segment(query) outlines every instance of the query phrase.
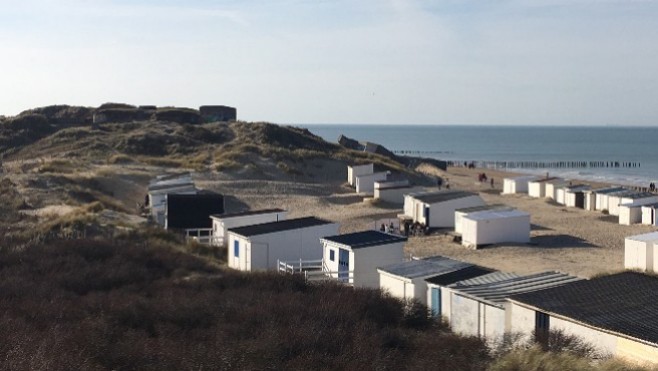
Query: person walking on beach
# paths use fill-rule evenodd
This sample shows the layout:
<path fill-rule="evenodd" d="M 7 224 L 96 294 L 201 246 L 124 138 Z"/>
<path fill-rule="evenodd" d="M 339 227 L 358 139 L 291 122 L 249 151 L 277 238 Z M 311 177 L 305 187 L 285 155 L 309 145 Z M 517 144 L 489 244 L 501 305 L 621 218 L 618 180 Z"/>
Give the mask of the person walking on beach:
<path fill-rule="evenodd" d="M 491 188 L 494 188 L 494 178 L 492 178 L 494 177 L 490 178 L 490 182 Z"/>
<path fill-rule="evenodd" d="M 446 189 L 450 189 L 449 178 L 446 178 L 445 187 Z"/>

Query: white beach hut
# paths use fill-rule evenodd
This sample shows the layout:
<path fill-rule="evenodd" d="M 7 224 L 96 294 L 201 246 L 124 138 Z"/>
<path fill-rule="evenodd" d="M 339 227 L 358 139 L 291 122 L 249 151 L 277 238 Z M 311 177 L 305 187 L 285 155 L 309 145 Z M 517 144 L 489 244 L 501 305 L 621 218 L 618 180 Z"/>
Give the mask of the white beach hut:
<path fill-rule="evenodd" d="M 656 205 L 656 201 L 653 199 L 637 199 L 637 200 L 619 205 L 619 224 L 624 225 L 629 225 L 641 223 L 643 222 L 643 210 L 645 205 Z M 649 213 L 648 217 L 652 216 Z"/>
<path fill-rule="evenodd" d="M 405 262 L 385 266 L 378 269 L 380 288 L 395 297 L 405 300 L 410 300 L 417 299 L 422 303 L 427 305 L 427 285 L 426 278 L 433 277 L 438 275 L 452 272 L 472 265 L 472 264 L 459 261 L 440 256 L 429 257 L 429 258 L 413 260 Z"/>
<path fill-rule="evenodd" d="M 564 189 L 564 204 L 568 207 L 572 207 L 584 209 L 586 208 L 586 202 L 585 198 L 586 191 L 590 190 L 590 186 L 586 185 L 574 185 L 568 187 Z"/>
<path fill-rule="evenodd" d="M 355 183 L 356 192 L 360 194 L 373 195 L 374 193 L 374 186 L 375 182 L 384 181 L 387 179 L 389 172 L 378 172 L 376 173 L 356 176 L 356 185 Z"/>
<path fill-rule="evenodd" d="M 621 193 L 629 191 L 625 188 L 621 187 L 609 187 L 611 188 L 600 189 L 594 191 L 596 196 L 596 203 L 595 210 L 601 211 L 604 210 L 609 210 L 609 196 L 617 193 Z"/>
<path fill-rule="evenodd" d="M 338 234 L 339 224 L 313 217 L 291 219 L 275 222 L 252 225 L 228 229 L 228 257 L 227 261 L 230 268 L 247 271 L 278 269 L 277 262 L 314 261 L 321 262 L 323 255 L 323 249 L 319 238 Z"/>
<path fill-rule="evenodd" d="M 529 196 L 537 198 L 541 198 L 546 197 L 546 183 L 559 178 L 553 177 L 537 179 L 528 182 L 528 192 Z"/>
<path fill-rule="evenodd" d="M 658 250 L 656 250 L 656 244 L 658 241 L 658 232 L 652 232 L 652 233 L 630 236 L 625 238 L 624 257 L 624 265 L 625 269 L 636 269 L 641 271 L 652 272 L 658 271 Z"/>
<path fill-rule="evenodd" d="M 658 226 L 658 221 L 656 217 L 656 209 L 658 209 L 658 203 L 654 203 L 645 205 L 641 206 L 642 218 L 642 224 L 649 225 Z"/>
<path fill-rule="evenodd" d="M 658 363 L 658 309 L 654 300 L 658 295 L 658 277 L 633 272 L 625 272 L 616 274 L 584 280 L 536 292 L 513 296 L 509 299 L 508 308 L 511 333 L 522 334 L 529 338 L 534 334 L 558 330 L 569 336 L 576 336 L 600 353 L 618 357 L 635 364 L 646 365 Z"/>
<path fill-rule="evenodd" d="M 560 178 L 555 178 L 545 182 L 545 197 L 551 199 L 556 200 L 556 202 L 560 204 L 564 204 L 564 191 L 558 191 L 562 188 L 569 185 L 569 182 L 564 179 Z"/>
<path fill-rule="evenodd" d="M 490 205 L 486 205 L 464 208 L 456 209 L 454 214 L 455 216 L 455 233 L 462 234 L 462 218 L 468 215 L 481 212 L 493 210 L 510 210 L 514 209 L 510 206 L 502 204 L 492 204 Z"/>
<path fill-rule="evenodd" d="M 492 210 L 471 214 L 462 218 L 462 245 L 474 248 L 484 245 L 507 242 L 510 243 L 528 243 L 530 240 L 530 214 L 516 209 L 510 210 Z"/>
<path fill-rule="evenodd" d="M 453 331 L 459 334 L 484 338 L 492 342 L 499 341 L 505 333 L 510 332 L 511 324 L 506 315 L 508 305 L 507 298 L 524 293 L 533 292 L 564 285 L 582 280 L 581 278 L 576 277 L 557 272 L 545 272 L 489 283 L 468 285 L 464 284 L 451 286 L 451 307 L 450 324 Z"/>
<path fill-rule="evenodd" d="M 409 185 L 409 180 L 398 180 L 396 181 L 378 181 L 374 183 L 374 198 L 386 202 L 394 204 L 404 204 L 404 194 L 414 193 L 422 191 L 423 187 L 413 186 Z"/>
<path fill-rule="evenodd" d="M 281 221 L 287 219 L 287 211 L 277 208 L 275 209 L 266 209 L 254 210 L 216 215 L 211 215 L 212 223 L 212 244 L 219 246 L 227 246 L 228 242 L 228 229 L 251 225 Z"/>
<path fill-rule="evenodd" d="M 445 191 L 414 193 L 405 195 L 404 210 L 404 214 L 415 222 L 431 227 L 454 227 L 455 219 L 454 213 L 456 209 L 486 205 L 484 201 L 479 195 L 474 193 L 455 190 L 447 190 Z"/>
<path fill-rule="evenodd" d="M 363 231 L 354 233 L 324 237 L 320 239 L 323 246 L 323 269 L 326 275 L 345 283 L 358 287 L 379 288 L 379 274 L 376 268 L 402 262 L 404 258 L 403 248 L 408 238 L 377 231 Z"/>
<path fill-rule="evenodd" d="M 503 194 L 528 194 L 528 182 L 537 179 L 537 176 L 518 176 L 520 177 L 504 178 L 503 183 Z"/>
<path fill-rule="evenodd" d="M 649 204 L 653 203 L 658 202 L 658 196 L 651 193 L 645 192 L 628 191 L 624 193 L 617 193 L 613 195 L 609 196 L 609 211 L 611 215 L 620 215 L 621 209 L 621 205 L 640 206 L 644 204 Z M 638 209 L 639 214 L 641 215 L 641 209 Z"/>
<path fill-rule="evenodd" d="M 370 164 L 348 166 L 348 182 L 350 186 L 355 187 L 356 185 L 356 177 L 361 175 L 374 174 L 374 164 L 370 163 Z"/>

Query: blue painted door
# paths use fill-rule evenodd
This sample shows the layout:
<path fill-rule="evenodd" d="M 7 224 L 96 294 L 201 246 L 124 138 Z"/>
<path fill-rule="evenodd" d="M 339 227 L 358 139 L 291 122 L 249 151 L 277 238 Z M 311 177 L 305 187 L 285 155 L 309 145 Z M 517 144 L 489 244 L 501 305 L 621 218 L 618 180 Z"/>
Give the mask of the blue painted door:
<path fill-rule="evenodd" d="M 432 288 L 431 291 L 431 310 L 432 316 L 436 317 L 441 315 L 441 293 L 439 288 Z"/>
<path fill-rule="evenodd" d="M 338 276 L 339 280 L 346 282 L 349 278 L 349 251 L 343 249 L 339 249 L 338 266 Z"/>

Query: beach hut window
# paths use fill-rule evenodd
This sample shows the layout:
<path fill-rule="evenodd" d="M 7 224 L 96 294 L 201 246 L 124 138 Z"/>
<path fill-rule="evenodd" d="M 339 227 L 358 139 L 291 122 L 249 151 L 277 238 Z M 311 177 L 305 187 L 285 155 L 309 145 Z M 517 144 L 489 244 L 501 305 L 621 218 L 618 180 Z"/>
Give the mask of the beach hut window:
<path fill-rule="evenodd" d="M 234 255 L 235 257 L 239 257 L 239 241 L 235 240 L 237 241 L 234 241 Z"/>
<path fill-rule="evenodd" d="M 334 250 L 330 250 L 329 254 L 331 255 L 329 257 L 330 261 L 335 261 L 335 252 Z"/>

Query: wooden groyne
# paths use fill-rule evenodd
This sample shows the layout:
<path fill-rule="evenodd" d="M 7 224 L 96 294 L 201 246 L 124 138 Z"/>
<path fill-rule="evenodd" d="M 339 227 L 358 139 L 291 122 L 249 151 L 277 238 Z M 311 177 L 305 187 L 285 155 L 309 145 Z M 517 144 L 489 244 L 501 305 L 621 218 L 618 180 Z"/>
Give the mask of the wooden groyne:
<path fill-rule="evenodd" d="M 469 167 L 478 167 L 504 169 L 572 169 L 595 168 L 641 168 L 640 162 L 610 161 L 555 161 L 551 162 L 533 161 L 448 161 L 448 166 Z"/>

